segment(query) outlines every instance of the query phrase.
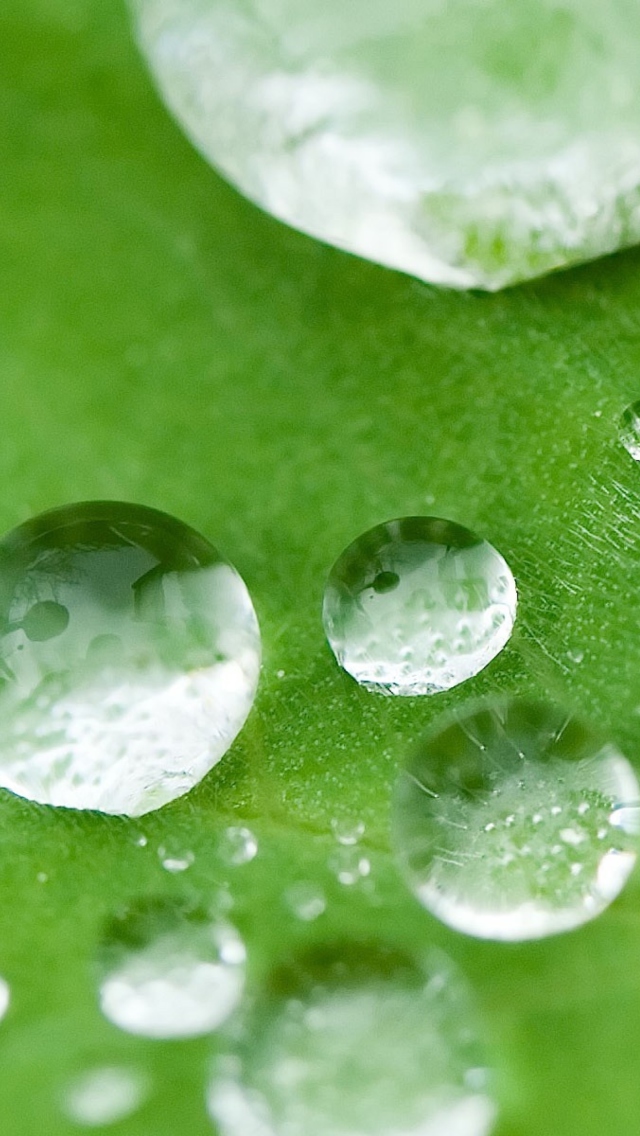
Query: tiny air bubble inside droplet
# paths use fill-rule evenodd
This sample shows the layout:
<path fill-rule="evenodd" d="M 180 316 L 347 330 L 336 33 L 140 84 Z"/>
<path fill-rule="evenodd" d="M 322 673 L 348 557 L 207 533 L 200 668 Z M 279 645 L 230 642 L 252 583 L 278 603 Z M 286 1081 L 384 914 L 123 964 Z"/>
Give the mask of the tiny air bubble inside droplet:
<path fill-rule="evenodd" d="M 360 536 L 342 554 L 331 571 L 324 595 L 323 620 L 328 640 L 339 664 L 364 686 L 387 694 L 424 695 L 446 690 L 479 673 L 502 649 L 510 637 L 515 618 L 517 599 L 514 579 L 504 559 L 489 543 L 450 521 L 426 517 L 411 517 L 382 524 Z"/>

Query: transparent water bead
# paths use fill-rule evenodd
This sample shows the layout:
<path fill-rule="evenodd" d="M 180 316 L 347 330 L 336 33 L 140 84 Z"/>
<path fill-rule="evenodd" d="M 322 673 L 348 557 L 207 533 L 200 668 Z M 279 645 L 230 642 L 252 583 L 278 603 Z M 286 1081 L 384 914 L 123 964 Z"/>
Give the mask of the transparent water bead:
<path fill-rule="evenodd" d="M 64 1095 L 63 1108 L 68 1117 L 77 1124 L 87 1127 L 101 1127 L 116 1123 L 130 1116 L 140 1108 L 149 1092 L 148 1078 L 139 1071 L 131 1068 L 115 1066 L 106 1066 L 86 1071 L 70 1083 Z"/>
<path fill-rule="evenodd" d="M 326 948 L 298 958 L 272 976 L 267 992 L 246 1021 L 244 1036 L 214 1069 L 208 1097 L 210 1114 L 221 1136 L 400 1136 L 430 1136 L 444 1132 L 462 1136 L 485 1136 L 491 1129 L 495 1111 L 488 1087 L 488 1078 L 468 991 L 458 974 L 438 955 L 421 967 L 399 952 L 359 943 Z"/>
<path fill-rule="evenodd" d="M 324 597 L 323 620 L 327 638 L 339 664 L 365 687 L 390 695 L 426 695 L 449 689 L 478 673 L 499 653 L 511 635 L 516 613 L 517 597 L 514 579 L 504 559 L 489 543 L 453 522 L 433 517 L 409 517 L 376 526 L 355 540 L 341 555 L 331 570 Z"/>
<path fill-rule="evenodd" d="M 203 911 L 190 909 L 183 905 L 159 900 L 142 902 L 114 920 L 108 929 L 100 953 L 100 1006 L 105 1016 L 119 1028 L 133 1034 L 159 1039 L 195 1037 L 216 1030 L 237 1007 L 243 992 L 246 958 L 244 945 L 235 929 L 225 920 L 211 918 Z"/>
<path fill-rule="evenodd" d="M 7 534 L 0 544 L 0 784 L 18 794 L 43 803 L 132 815 L 144 814 L 187 792 L 220 760 L 243 725 L 255 697 L 260 663 L 259 629 L 250 596 L 240 576 L 203 537 L 173 517 L 139 505 L 97 501 L 50 510 Z"/>
<path fill-rule="evenodd" d="M 629 405 L 623 413 L 621 421 L 620 440 L 623 446 L 635 461 L 640 461 L 640 400 Z"/>
<path fill-rule="evenodd" d="M 505 940 L 533 939 L 573 928 L 599 915 L 621 891 L 635 863 L 640 823 L 640 788 L 630 764 L 618 750 L 587 725 L 553 705 L 514 699 L 464 712 L 427 734 L 398 782 L 394 813 L 395 842 L 415 895 L 430 911 L 455 929 L 482 938 Z"/>
<path fill-rule="evenodd" d="M 640 83 L 635 46 L 640 38 L 640 7 L 630 0 L 562 0 L 521 0 L 509 5 L 500 0 L 399 0 L 393 6 L 383 0 L 327 0 L 321 5 L 305 0 L 264 0 L 247 6 L 220 0 L 132 0 L 138 38 L 163 97 L 200 151 L 249 197 L 287 223 L 342 248 L 439 284 L 493 289 L 630 244 L 640 239 Z"/>

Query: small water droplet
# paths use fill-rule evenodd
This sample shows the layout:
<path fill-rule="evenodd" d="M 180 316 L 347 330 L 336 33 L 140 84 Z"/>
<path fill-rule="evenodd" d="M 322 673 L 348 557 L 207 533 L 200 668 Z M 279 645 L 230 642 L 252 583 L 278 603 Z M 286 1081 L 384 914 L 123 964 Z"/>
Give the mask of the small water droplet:
<path fill-rule="evenodd" d="M 36 879 L 38 883 L 44 883 L 48 882 L 49 877 L 47 873 L 43 871 L 37 873 Z"/>
<path fill-rule="evenodd" d="M 640 461 L 640 400 L 629 405 L 623 413 L 621 421 L 620 436 L 620 440 L 623 446 L 635 461 Z"/>
<path fill-rule="evenodd" d="M 490 544 L 450 521 L 426 517 L 411 517 L 380 525 L 359 537 L 343 552 L 331 571 L 324 598 L 323 619 L 328 640 L 339 664 L 364 686 L 388 694 L 414 695 L 431 694 L 450 688 L 478 673 L 498 654 L 510 637 L 515 617 L 517 599 L 514 579 L 506 562 Z"/>
<path fill-rule="evenodd" d="M 137 847 L 143 848 L 147 846 L 148 842 L 148 838 L 143 834 L 142 834 L 135 837 L 134 842 Z"/>
<path fill-rule="evenodd" d="M 459 1136 L 487 1136 L 495 1116 L 473 1004 L 466 983 L 442 955 L 433 956 L 423 968 L 398 950 L 359 943 L 327 944 L 294 959 L 291 966 L 281 966 L 268 986 L 278 994 L 255 1006 L 243 1035 L 215 1062 L 208 1094 L 208 1109 L 221 1136 L 246 1136 L 248 1132 L 273 1136 L 373 1136 L 455 1132 Z"/>
<path fill-rule="evenodd" d="M 427 734 L 398 784 L 394 810 L 394 841 L 416 896 L 429 910 L 455 929 L 483 938 L 510 940 L 536 938 L 574 928 L 602 912 L 621 890 L 635 863 L 640 816 L 638 783 L 630 764 L 612 744 L 604 743 L 599 733 L 556 706 L 507 698 L 446 720 Z M 505 821 L 487 834 L 488 825 L 507 812 Z M 622 819 L 619 830 L 608 822 L 613 813 Z M 550 807 L 536 809 L 540 801 L 553 802 Z"/>
<path fill-rule="evenodd" d="M 116 1123 L 130 1116 L 141 1107 L 149 1093 L 149 1082 L 147 1077 L 137 1070 L 124 1067 L 106 1066 L 87 1071 L 73 1080 L 68 1086 L 63 1096 L 62 1107 L 68 1118 L 77 1124 L 87 1127 L 101 1127 Z"/>
<path fill-rule="evenodd" d="M 285 901 L 292 912 L 300 919 L 305 922 L 313 922 L 326 911 L 326 900 L 324 894 L 320 888 L 310 882 L 300 881 L 288 888 L 285 894 Z"/>
<path fill-rule="evenodd" d="M 347 820 L 333 817 L 331 821 L 331 827 L 338 843 L 345 846 L 351 846 L 357 844 L 364 834 L 365 830 L 364 822 L 360 821 Z"/>
<path fill-rule="evenodd" d="M 243 724 L 255 697 L 260 663 L 259 629 L 248 591 L 237 573 L 202 536 L 170 516 L 142 506 L 95 501 L 54 509 L 14 529 L 0 540 L 0 588 L 4 602 L 0 646 L 2 735 L 0 739 L 0 784 L 21 796 L 47 804 L 136 816 L 154 810 L 188 791 L 223 757 Z"/>
<path fill-rule="evenodd" d="M 370 860 L 365 856 L 354 846 L 343 846 L 329 858 L 329 866 L 336 876 L 339 882 L 346 886 L 353 886 L 370 875 L 371 867 Z"/>
<path fill-rule="evenodd" d="M 223 835 L 219 847 L 219 852 L 223 860 L 229 865 L 238 866 L 246 864 L 253 860 L 258 852 L 258 842 L 253 832 L 247 826 L 228 826 Z"/>
<path fill-rule="evenodd" d="M 11 997 L 9 984 L 0 976 L 0 1021 L 5 1016 L 9 1007 Z"/>
<path fill-rule="evenodd" d="M 285 670 L 281 669 L 276 672 L 276 674 L 277 678 L 282 679 L 284 678 L 286 674 Z"/>
<path fill-rule="evenodd" d="M 158 856 L 164 869 L 169 872 L 175 874 L 185 871 L 193 864 L 195 857 L 193 852 L 173 844 L 164 844 L 158 847 Z"/>
<path fill-rule="evenodd" d="M 204 912 L 160 900 L 141 902 L 112 921 L 104 938 L 100 959 L 102 974 L 99 993 L 102 1012 L 114 1024 L 126 1032 L 153 1038 L 176 1038 L 198 1036 L 215 1030 L 228 1018 L 238 1004 L 244 987 L 245 954 L 244 945 L 234 928 L 223 919 L 213 919 Z"/>
<path fill-rule="evenodd" d="M 581 664 L 584 659 L 584 652 L 579 649 L 571 649 L 567 651 L 567 656 L 569 660 L 577 665 Z"/>

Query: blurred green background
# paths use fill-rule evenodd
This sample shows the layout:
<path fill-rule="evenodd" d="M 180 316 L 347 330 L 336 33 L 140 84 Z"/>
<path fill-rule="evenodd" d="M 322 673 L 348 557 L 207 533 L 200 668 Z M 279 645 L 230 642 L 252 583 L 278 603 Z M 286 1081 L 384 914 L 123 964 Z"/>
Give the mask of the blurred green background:
<path fill-rule="evenodd" d="M 479 994 L 502 1107 L 498 1136 L 625 1136 L 640 1129 L 640 876 L 601 919 L 578 932 L 538 943 L 507 946 L 468 940 L 438 925 L 409 898 L 388 853 L 388 799 L 396 768 L 417 735 L 440 711 L 492 690 L 530 692 L 555 698 L 595 719 L 640 768 L 640 472 L 616 441 L 619 414 L 640 392 L 640 254 L 635 251 L 498 295 L 444 293 L 328 248 L 290 231 L 245 202 L 204 164 L 162 109 L 131 40 L 126 13 L 115 0 L 4 0 L 0 14 L 0 525 L 5 529 L 54 504 L 96 497 L 138 501 L 172 512 L 204 533 L 237 565 L 251 590 L 263 628 L 265 665 L 256 707 L 237 745 L 190 796 L 139 822 L 41 808 L 3 793 L 0 802 L 0 970 L 12 987 L 12 1005 L 0 1028 L 0 1128 L 4 1136 L 60 1136 L 75 1131 L 58 1103 L 70 1076 L 110 1061 L 149 1068 L 155 1086 L 146 1107 L 111 1131 L 143 1136 L 199 1136 L 212 1131 L 204 1112 L 203 1087 L 213 1040 L 153 1044 L 120 1034 L 98 1013 L 95 958 L 105 920 L 124 903 L 146 895 L 208 897 L 228 883 L 250 955 L 250 988 L 287 951 L 312 940 L 365 933 L 415 947 L 437 942 L 463 967 Z M 521 598 L 517 631 L 503 655 L 475 680 L 443 697 L 395 701 L 366 694 L 338 672 L 323 639 L 319 614 L 324 578 L 335 556 L 358 532 L 386 518 L 421 512 L 449 517 L 476 530 L 499 547 L 516 574 Z M 372 871 L 368 886 L 342 887 L 328 868 L 333 818 L 364 821 Z M 316 881 L 328 893 L 327 913 L 310 925 L 294 920 L 281 901 L 284 887 L 298 878 Z M 254 862 L 232 870 L 221 863 L 215 844 L 225 824 L 248 822 L 261 844 Z M 176 877 L 162 870 L 156 848 L 169 839 L 195 853 L 192 868 Z"/>

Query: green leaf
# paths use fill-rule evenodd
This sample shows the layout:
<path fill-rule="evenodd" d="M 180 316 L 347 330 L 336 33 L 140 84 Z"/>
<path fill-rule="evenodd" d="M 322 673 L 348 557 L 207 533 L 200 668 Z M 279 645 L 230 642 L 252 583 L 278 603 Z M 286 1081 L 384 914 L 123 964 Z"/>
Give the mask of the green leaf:
<path fill-rule="evenodd" d="M 150 1103 L 118 1129 L 134 1136 L 199 1136 L 212 1131 L 204 1113 L 203 1088 L 211 1041 L 158 1044 L 119 1034 L 97 1009 L 96 960 L 104 925 L 123 904 L 148 896 L 213 897 L 227 873 L 236 904 L 233 916 L 247 943 L 253 989 L 288 950 L 320 940 L 368 934 L 399 946 L 439 945 L 461 964 L 476 987 L 498 1076 L 502 1113 L 498 1136 L 624 1136 L 638 1129 L 637 1051 L 640 1040 L 640 888 L 637 876 L 605 916 L 578 932 L 537 943 L 508 946 L 466 940 L 436 923 L 410 899 L 388 851 L 388 800 L 396 769 L 422 729 L 441 712 L 485 692 L 510 691 L 551 697 L 590 716 L 640 765 L 640 471 L 616 441 L 620 413 L 640 392 L 640 255 L 635 251 L 498 295 L 451 294 L 349 257 L 290 231 L 245 202 L 202 162 L 161 107 L 134 49 L 124 13 L 112 0 L 5 0 L 0 15 L 0 197 L 2 286 L 0 290 L 0 522 L 5 529 L 57 503 L 98 497 L 139 501 L 175 514 L 207 535 L 241 571 L 252 593 L 263 628 L 265 663 L 257 704 L 236 746 L 196 791 L 140 822 L 41 808 L 3 793 L 0 803 L 0 970 L 12 987 L 12 1005 L 0 1028 L 2 1132 L 8 1136 L 59 1136 L 76 1131 L 59 1110 L 59 1096 L 70 1077 L 90 1065 L 133 1062 L 150 1069 L 155 1084 Z M 319 612 L 324 581 L 334 558 L 356 534 L 387 518 L 424 512 L 464 524 L 496 544 L 517 575 L 520 614 L 510 646 L 480 676 L 444 697 L 393 700 L 367 694 L 338 671 L 323 639 Z M 363 820 L 374 892 L 338 885 L 328 867 L 332 817 Z M 228 823 L 249 823 L 261 847 L 252 863 L 226 871 L 216 853 L 216 836 Z M 328 894 L 327 913 L 312 924 L 297 922 L 281 901 L 287 885 L 303 878 L 318 882 Z M 169 837 L 195 853 L 194 864 L 178 877 L 163 871 L 156 850 Z"/>

